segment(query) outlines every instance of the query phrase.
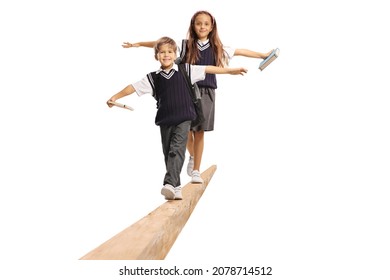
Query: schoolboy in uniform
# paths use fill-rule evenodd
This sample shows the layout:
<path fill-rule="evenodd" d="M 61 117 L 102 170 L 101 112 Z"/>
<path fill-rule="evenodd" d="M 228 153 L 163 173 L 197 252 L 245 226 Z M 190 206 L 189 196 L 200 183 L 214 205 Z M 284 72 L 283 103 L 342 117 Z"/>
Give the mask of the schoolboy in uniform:
<path fill-rule="evenodd" d="M 185 78 L 179 71 L 175 61 L 177 57 L 177 46 L 174 40 L 168 37 L 162 37 L 156 43 L 154 47 L 155 59 L 159 61 L 161 65 L 159 70 L 150 73 L 145 77 L 139 81 L 129 85 L 119 92 L 111 97 L 107 102 L 108 107 L 112 107 L 112 102 L 131 94 L 135 92 L 140 96 L 146 94 L 155 94 L 158 106 L 154 124 L 160 126 L 160 130 L 162 145 L 166 168 L 166 172 L 164 178 L 161 193 L 167 200 L 182 199 L 180 175 L 184 162 L 188 132 L 190 131 L 191 121 L 196 118 L 195 108 L 188 89 Z M 224 68 L 213 66 L 199 66 L 186 64 L 186 69 L 190 69 L 192 83 L 205 79 L 206 73 L 215 74 L 223 74 L 242 75 L 248 71 L 243 68 Z"/>

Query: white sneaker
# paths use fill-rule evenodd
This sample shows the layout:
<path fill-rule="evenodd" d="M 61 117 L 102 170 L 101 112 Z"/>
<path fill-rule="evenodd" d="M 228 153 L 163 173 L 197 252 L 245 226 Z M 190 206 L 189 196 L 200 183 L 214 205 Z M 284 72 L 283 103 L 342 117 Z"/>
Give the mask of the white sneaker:
<path fill-rule="evenodd" d="M 192 178 L 191 183 L 203 183 L 203 179 L 202 179 L 199 171 L 198 170 L 194 170 L 192 173 Z"/>
<path fill-rule="evenodd" d="M 174 187 L 175 195 L 175 200 L 181 200 L 183 199 L 181 189 L 181 187 L 176 187 L 175 189 Z"/>
<path fill-rule="evenodd" d="M 194 159 L 192 155 L 191 157 L 190 155 L 189 160 L 187 167 L 187 172 L 188 176 L 192 176 L 192 173 L 194 165 Z"/>
<path fill-rule="evenodd" d="M 161 190 L 161 194 L 164 195 L 165 199 L 168 200 L 174 200 L 175 198 L 175 189 L 172 185 L 168 184 L 166 184 Z"/>

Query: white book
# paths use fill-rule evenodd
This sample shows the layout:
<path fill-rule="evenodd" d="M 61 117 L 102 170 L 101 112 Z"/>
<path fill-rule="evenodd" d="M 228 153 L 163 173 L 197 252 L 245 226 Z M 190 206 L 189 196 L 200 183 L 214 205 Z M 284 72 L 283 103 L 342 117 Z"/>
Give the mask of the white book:
<path fill-rule="evenodd" d="M 279 48 L 275 48 L 272 53 L 260 63 L 259 68 L 262 71 L 271 63 L 279 56 L 279 52 L 280 52 Z"/>

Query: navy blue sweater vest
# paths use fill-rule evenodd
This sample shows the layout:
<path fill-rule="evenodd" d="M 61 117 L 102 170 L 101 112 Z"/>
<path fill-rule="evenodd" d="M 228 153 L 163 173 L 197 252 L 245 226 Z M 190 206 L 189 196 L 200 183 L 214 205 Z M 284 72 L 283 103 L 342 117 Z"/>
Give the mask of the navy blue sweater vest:
<path fill-rule="evenodd" d="M 198 43 L 198 48 L 200 52 L 200 57 L 198 61 L 197 60 L 196 65 L 216 65 L 214 52 L 210 44 L 210 42 L 209 42 L 203 46 Z M 206 74 L 206 78 L 202 81 L 198 81 L 197 83 L 199 87 L 203 87 L 215 89 L 217 88 L 217 82 L 216 75 L 214 74 Z"/>
<path fill-rule="evenodd" d="M 196 112 L 184 77 L 180 72 L 171 69 L 168 74 L 163 71 L 157 74 L 153 72 L 148 75 L 149 79 L 153 87 L 154 87 L 158 106 L 155 121 L 155 125 L 176 125 L 181 123 L 184 121 L 193 121 L 196 117 Z"/>

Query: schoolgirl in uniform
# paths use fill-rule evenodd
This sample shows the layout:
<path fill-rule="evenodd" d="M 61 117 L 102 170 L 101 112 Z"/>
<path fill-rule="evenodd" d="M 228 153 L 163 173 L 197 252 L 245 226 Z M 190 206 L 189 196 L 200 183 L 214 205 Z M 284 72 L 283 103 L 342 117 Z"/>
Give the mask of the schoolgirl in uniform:
<path fill-rule="evenodd" d="M 264 59 L 273 52 L 271 50 L 267 53 L 257 52 L 245 49 L 236 49 L 224 46 L 219 38 L 217 24 L 215 18 L 207 11 L 198 11 L 192 16 L 185 44 L 182 46 L 181 51 L 183 58 L 186 63 L 200 65 L 214 65 L 220 67 L 226 67 L 230 59 L 234 56 L 241 56 Z M 187 167 L 187 174 L 192 177 L 191 183 L 202 183 L 203 181 L 200 175 L 200 168 L 204 147 L 204 131 L 214 131 L 215 111 L 215 99 L 216 101 L 215 91 L 217 88 L 217 82 L 215 74 L 207 74 L 204 80 L 197 83 L 202 95 L 202 103 L 205 119 L 205 121 L 196 127 L 192 127 L 188 137 L 187 148 L 190 155 Z M 154 47 L 155 41 L 133 43 L 125 42 L 121 45 L 125 48 L 138 47 Z"/>

